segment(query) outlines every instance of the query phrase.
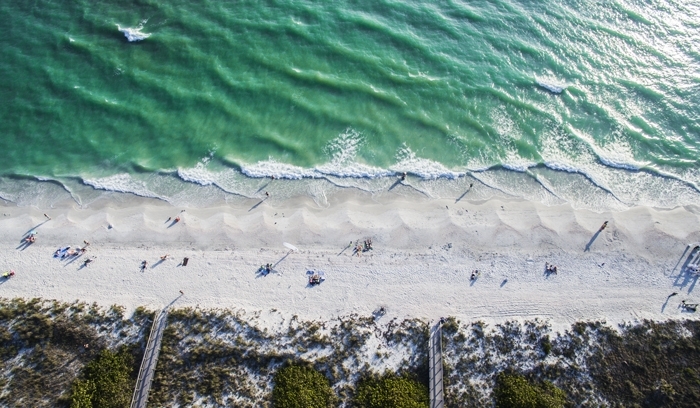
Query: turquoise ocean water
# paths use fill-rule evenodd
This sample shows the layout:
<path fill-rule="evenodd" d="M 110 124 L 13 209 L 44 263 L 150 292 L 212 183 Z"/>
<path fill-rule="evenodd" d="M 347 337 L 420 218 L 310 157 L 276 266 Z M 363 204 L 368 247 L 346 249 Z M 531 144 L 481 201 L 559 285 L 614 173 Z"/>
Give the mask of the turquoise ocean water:
<path fill-rule="evenodd" d="M 87 189 L 122 191 L 169 200 L 203 194 L 255 195 L 266 177 L 274 175 L 282 180 L 315 180 L 322 184 L 298 190 L 323 195 L 324 185 L 383 191 L 405 170 L 415 188 L 430 196 L 459 196 L 467 183 L 475 183 L 483 195 L 500 194 L 601 209 L 642 204 L 668 208 L 695 203 L 700 197 L 700 3 L 693 1 L 492 0 L 484 1 L 302 1 L 298 0 L 258 1 L 18 1 L 0 0 L 0 197 L 12 201 L 58 185 L 80 197 Z"/>

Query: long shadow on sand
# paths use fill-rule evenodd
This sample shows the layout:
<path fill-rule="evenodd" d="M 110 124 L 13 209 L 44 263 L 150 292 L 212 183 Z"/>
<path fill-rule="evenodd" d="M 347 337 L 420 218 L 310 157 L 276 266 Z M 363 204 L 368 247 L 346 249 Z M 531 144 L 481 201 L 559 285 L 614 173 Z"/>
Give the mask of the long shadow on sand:
<path fill-rule="evenodd" d="M 161 259 L 151 266 L 151 269 L 153 269 L 160 265 L 167 260 L 167 258 L 165 259 Z"/>
<path fill-rule="evenodd" d="M 457 203 L 465 197 L 470 190 L 471 192 L 472 187 L 469 187 L 464 193 L 455 200 L 455 203 Z"/>
<path fill-rule="evenodd" d="M 402 180 L 400 179 L 399 179 L 390 186 L 388 190 L 389 191 L 393 190 L 396 187 L 401 184 L 402 184 Z"/>
<path fill-rule="evenodd" d="M 44 224 L 48 222 L 50 220 L 46 220 L 40 223 L 28 230 L 23 234 L 25 237 L 33 231 L 39 228 L 40 227 Z"/>
<path fill-rule="evenodd" d="M 661 308 L 661 313 L 663 313 L 668 304 L 670 299 L 675 295 L 672 294 L 667 297 Z"/>
<path fill-rule="evenodd" d="M 591 246 L 601 233 L 601 230 L 598 230 L 592 237 L 585 247 L 584 252 L 586 252 L 590 251 L 590 248 Z"/>
<path fill-rule="evenodd" d="M 172 301 L 167 305 L 163 308 L 165 309 L 167 309 L 169 308 L 177 301 L 185 295 L 181 293 L 179 296 L 178 296 Z"/>
<path fill-rule="evenodd" d="M 686 246 L 686 247 L 684 251 L 675 265 L 670 272 L 670 275 L 672 275 L 675 270 L 682 261 L 685 255 L 691 247 L 691 246 L 695 246 L 697 244 L 693 244 Z M 687 260 L 685 266 L 687 266 L 688 261 Z M 692 249 L 691 252 L 692 254 Z"/>
<path fill-rule="evenodd" d="M 339 256 L 343 254 L 347 249 L 351 247 L 351 245 L 350 245 L 346 247 L 337 254 L 337 256 Z"/>
<path fill-rule="evenodd" d="M 72 256 L 70 260 L 69 261 L 65 263 L 64 267 L 65 267 L 71 264 L 83 256 L 83 253 L 80 253 L 80 254 Z"/>
<path fill-rule="evenodd" d="M 258 193 L 264 190 L 271 182 L 269 182 L 265 184 L 260 187 L 256 192 L 257 193 Z"/>
<path fill-rule="evenodd" d="M 24 238 L 18 247 L 16 247 L 16 251 L 17 250 L 23 251 L 32 245 L 34 243 L 24 240 Z"/>
<path fill-rule="evenodd" d="M 287 258 L 293 251 L 290 251 L 286 254 L 280 259 L 275 263 L 272 266 L 272 268 L 274 268 Z"/>
<path fill-rule="evenodd" d="M 700 277 L 698 274 L 690 270 L 688 267 L 691 263 L 697 264 L 698 261 L 700 261 L 700 247 L 695 246 L 691 251 L 679 271 L 678 275 L 677 275 L 673 285 L 682 289 L 689 285 L 688 293 L 691 293 Z"/>
<path fill-rule="evenodd" d="M 258 203 L 251 207 L 248 211 L 249 212 L 255 209 L 263 203 L 264 203 L 267 198 L 260 200 Z"/>

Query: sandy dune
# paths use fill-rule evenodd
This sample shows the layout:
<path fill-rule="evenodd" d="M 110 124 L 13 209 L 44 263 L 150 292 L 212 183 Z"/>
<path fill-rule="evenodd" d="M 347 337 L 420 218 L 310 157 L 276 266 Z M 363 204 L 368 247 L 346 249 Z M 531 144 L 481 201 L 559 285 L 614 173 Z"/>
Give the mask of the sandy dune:
<path fill-rule="evenodd" d="M 605 319 L 609 322 L 689 316 L 677 307 L 682 299 L 697 301 L 696 277 L 682 271 L 700 234 L 698 208 L 679 208 L 671 211 L 640 207 L 622 212 L 600 214 L 563 205 L 552 207 L 525 201 L 497 201 L 479 202 L 382 197 L 377 199 L 351 192 L 335 197 L 327 208 L 320 208 L 309 199 L 250 201 L 214 208 L 186 208 L 179 223 L 165 222 L 183 210 L 158 201 L 135 197 L 118 203 L 103 200 L 83 209 L 73 205 L 52 209 L 5 206 L 0 217 L 2 270 L 15 269 L 16 276 L 0 285 L 2 297 L 43 297 L 69 301 L 80 299 L 110 305 L 163 307 L 174 300 L 178 306 L 231 307 L 260 310 L 274 309 L 305 318 L 323 318 L 356 312 L 367 314 L 384 305 L 390 315 L 429 318 L 451 315 L 468 320 L 494 321 L 540 317 L 561 328 L 577 320 Z M 81 246 L 84 239 L 91 242 L 87 253 L 78 259 L 59 260 L 53 257 L 55 249 L 65 246 Z M 356 257 L 348 243 L 372 237 L 375 248 Z M 327 281 L 316 287 L 308 287 L 306 271 L 312 269 L 325 270 Z M 24 250 L 17 249 L 21 238 L 34 228 L 38 233 L 38 241 Z M 274 272 L 264 277 L 256 272 L 259 266 L 268 262 L 276 264 Z M 545 275 L 545 261 L 558 265 L 558 274 Z M 301 251 L 289 254 L 282 242 L 294 243 Z M 478 269 L 482 276 L 471 282 L 471 272 Z M 88 267 L 81 266 L 87 257 L 97 258 Z M 609 227 L 598 234 L 599 226 L 608 219 Z M 142 273 L 139 263 L 147 259 L 149 267 Z M 177 266 L 184 257 L 190 258 L 187 266 Z M 166 252 L 172 259 L 157 262 Z"/>

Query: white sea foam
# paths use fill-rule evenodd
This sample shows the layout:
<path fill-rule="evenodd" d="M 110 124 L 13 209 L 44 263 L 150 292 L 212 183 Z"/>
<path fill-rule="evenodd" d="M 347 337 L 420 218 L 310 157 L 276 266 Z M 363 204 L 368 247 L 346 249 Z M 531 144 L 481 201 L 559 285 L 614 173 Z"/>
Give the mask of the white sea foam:
<path fill-rule="evenodd" d="M 502 167 L 508 170 L 519 172 L 527 172 L 528 169 L 537 165 L 537 163 L 529 161 L 520 161 L 518 162 L 508 162 L 501 164 Z"/>
<path fill-rule="evenodd" d="M 397 163 L 389 168 L 397 173 L 406 172 L 420 177 L 424 179 L 432 180 L 440 178 L 454 179 L 465 175 L 467 172 L 460 172 L 451 170 L 447 168 L 442 164 L 428 159 L 418 157 L 408 146 L 404 146 L 397 152 Z"/>
<path fill-rule="evenodd" d="M 200 190 L 185 187 L 190 183 L 202 186 L 215 186 L 217 191 L 249 197 L 259 194 L 262 182 L 253 179 L 270 178 L 296 180 L 304 179 L 319 180 L 311 183 L 289 184 L 280 191 L 290 196 L 309 193 L 320 205 L 326 205 L 329 191 L 320 179 L 338 186 L 371 191 L 385 190 L 387 182 L 374 180 L 393 177 L 404 172 L 421 179 L 410 184 L 420 192 L 434 185 L 433 180 L 450 180 L 468 175 L 480 181 L 492 191 L 497 190 L 509 195 L 554 205 L 567 201 L 576 207 L 603 210 L 638 204 L 669 208 L 697 201 L 699 188 L 685 178 L 642 167 L 640 163 L 630 163 L 630 155 L 624 144 L 615 143 L 604 147 L 593 147 L 582 139 L 575 145 L 561 145 L 562 141 L 555 137 L 543 148 L 543 161 L 536 162 L 518 157 L 515 151 L 507 152 L 501 163 L 490 165 L 474 162 L 474 169 L 451 169 L 440 163 L 419 156 L 405 145 L 397 152 L 395 164 L 382 168 L 361 163 L 358 153 L 366 142 L 360 134 L 349 130 L 328 143 L 325 150 L 329 160 L 323 164 L 308 168 L 280 162 L 272 158 L 255 163 L 241 165 L 240 170 L 211 161 L 211 154 L 191 168 L 177 169 L 177 178 L 184 183 L 179 188 L 168 175 L 152 176 L 121 174 L 99 178 L 85 179 L 84 183 L 97 189 L 124 192 L 171 201 L 191 201 L 187 196 Z M 576 151 L 575 155 L 561 154 Z"/>
<path fill-rule="evenodd" d="M 538 79 L 537 83 L 539 86 L 553 93 L 557 94 L 561 94 L 564 90 L 567 87 L 563 86 L 557 85 L 539 80 Z"/>
<path fill-rule="evenodd" d="M 346 131 L 328 143 L 324 150 L 330 157 L 330 162 L 322 165 L 317 166 L 313 169 L 321 175 L 325 175 L 345 178 L 349 177 L 354 178 L 370 178 L 370 179 L 394 175 L 391 171 L 377 167 L 363 164 L 357 161 L 358 152 L 365 142 L 364 138 L 357 132 L 351 129 L 347 129 Z"/>
<path fill-rule="evenodd" d="M 160 195 L 150 190 L 145 182 L 137 180 L 127 173 L 119 173 L 111 176 L 91 179 L 83 179 L 83 183 L 97 189 L 134 194 L 142 197 L 157 198 L 168 202 L 168 198 Z"/>
<path fill-rule="evenodd" d="M 370 166 L 359 163 L 345 163 L 341 164 L 333 163 L 328 163 L 314 168 L 315 172 L 317 172 L 319 177 L 326 175 L 344 178 L 366 178 L 371 179 L 396 175 L 395 172 L 377 167 Z"/>
<path fill-rule="evenodd" d="M 143 28 L 143 24 L 141 24 L 137 27 L 122 27 L 117 23 L 118 30 L 123 33 L 129 42 L 141 41 L 147 38 L 152 34 L 148 33 L 144 33 L 141 31 Z"/>
<path fill-rule="evenodd" d="M 241 172 L 249 177 L 258 178 L 268 178 L 273 176 L 280 179 L 289 179 L 296 180 L 306 178 L 318 178 L 322 176 L 313 169 L 307 169 L 289 164 L 279 162 L 273 159 L 266 160 L 250 165 L 241 166 Z"/>

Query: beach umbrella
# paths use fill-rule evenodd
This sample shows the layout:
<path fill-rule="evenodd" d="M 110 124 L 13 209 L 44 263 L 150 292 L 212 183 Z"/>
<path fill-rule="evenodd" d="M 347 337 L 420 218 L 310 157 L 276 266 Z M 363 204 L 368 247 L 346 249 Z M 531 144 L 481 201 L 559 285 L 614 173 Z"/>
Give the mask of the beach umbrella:
<path fill-rule="evenodd" d="M 286 242 L 283 243 L 284 246 L 292 251 L 298 251 L 298 248 L 291 244 Z"/>

